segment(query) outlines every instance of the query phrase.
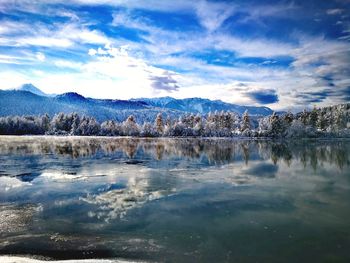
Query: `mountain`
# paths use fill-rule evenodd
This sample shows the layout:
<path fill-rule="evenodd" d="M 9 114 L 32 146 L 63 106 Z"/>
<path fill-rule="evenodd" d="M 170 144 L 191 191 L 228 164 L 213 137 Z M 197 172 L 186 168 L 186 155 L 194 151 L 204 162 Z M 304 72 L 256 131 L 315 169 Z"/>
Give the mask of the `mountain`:
<path fill-rule="evenodd" d="M 133 101 L 144 102 L 149 105 L 165 109 L 170 109 L 193 113 L 208 114 L 209 112 L 222 111 L 230 111 L 235 112 L 241 114 L 248 110 L 249 114 L 254 115 L 261 115 L 266 116 L 272 114 L 273 111 L 267 107 L 243 106 L 228 103 L 218 100 L 213 101 L 208 99 L 196 98 L 179 99 L 175 99 L 170 97 L 163 97 L 159 98 L 148 98 L 132 99 Z"/>
<path fill-rule="evenodd" d="M 49 95 L 43 92 L 39 89 L 33 85 L 29 83 L 30 84 L 24 84 L 17 88 L 15 89 L 18 90 L 23 91 L 27 91 L 40 96 L 47 96 Z"/>
<path fill-rule="evenodd" d="M 157 114 L 160 112 L 173 118 L 177 118 L 182 115 L 188 113 L 195 113 L 206 114 L 212 111 L 232 111 L 241 114 L 247 109 L 251 115 L 261 115 L 265 116 L 271 114 L 272 110 L 266 107 L 258 107 L 240 106 L 223 102 L 218 100 L 214 101 L 207 99 L 196 98 L 184 99 L 177 99 L 169 97 L 155 98 L 147 99 L 147 98 L 127 100 L 97 99 L 87 98 L 75 92 L 70 92 L 54 96 L 48 95 L 41 91 L 31 84 L 26 84 L 16 90 L 0 90 L 0 116 L 19 115 L 42 115 L 46 113 L 52 116 L 60 112 L 69 113 L 76 112 L 81 115 L 93 116 L 99 122 L 107 120 L 112 120 L 123 121 L 130 115 L 134 115 L 139 124 L 145 121 L 153 122 Z"/>
<path fill-rule="evenodd" d="M 36 95 L 28 91 L 16 90 L 0 90 L 0 116 L 21 115 L 42 115 L 46 113 L 52 116 L 60 112 L 69 113 L 76 112 L 80 115 L 92 116 L 93 117 L 100 122 L 107 120 L 112 120 L 123 121 L 129 116 L 133 114 L 138 122 L 148 121 L 153 122 L 156 116 L 160 111 L 172 117 L 177 117 L 182 114 L 173 110 L 162 109 L 150 106 L 140 102 L 117 100 L 101 100 L 86 98 L 76 93 L 67 93 L 53 97 Z"/>

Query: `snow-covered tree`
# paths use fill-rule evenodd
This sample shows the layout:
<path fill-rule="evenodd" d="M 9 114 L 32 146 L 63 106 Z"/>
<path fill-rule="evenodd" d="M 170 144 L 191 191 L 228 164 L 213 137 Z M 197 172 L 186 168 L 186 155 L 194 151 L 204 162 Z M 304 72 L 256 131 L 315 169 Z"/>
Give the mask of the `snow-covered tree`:
<path fill-rule="evenodd" d="M 158 135 L 158 136 L 162 136 L 164 131 L 164 127 L 162 114 L 160 113 L 159 113 L 156 118 L 155 121 L 155 128 Z"/>
<path fill-rule="evenodd" d="M 347 120 L 345 111 L 342 110 L 341 107 L 340 107 L 335 110 L 334 120 L 335 128 L 337 131 L 345 129 L 347 126 Z"/>
<path fill-rule="evenodd" d="M 274 112 L 273 113 L 269 118 L 270 124 L 270 129 L 268 133 L 269 136 L 274 137 L 279 137 L 283 136 L 286 129 L 286 128 L 283 122 L 279 116 Z"/>
<path fill-rule="evenodd" d="M 168 136 L 172 136 L 172 121 L 170 117 L 168 116 L 165 123 L 163 134 L 163 136 L 170 137 Z"/>
<path fill-rule="evenodd" d="M 79 127 L 81 121 L 80 117 L 77 113 L 73 113 L 71 116 L 72 120 L 71 121 L 71 127 L 70 134 L 75 135 L 77 134 L 77 131 Z"/>
<path fill-rule="evenodd" d="M 138 136 L 140 133 L 140 129 L 133 115 L 130 115 L 127 119 L 127 120 L 123 122 L 123 134 L 127 136 Z"/>
<path fill-rule="evenodd" d="M 315 130 L 312 126 L 304 125 L 301 120 L 295 119 L 297 120 L 293 120 L 293 121 L 289 127 L 287 129 L 285 133 L 284 133 L 286 138 L 301 138 L 314 137 L 315 135 Z"/>
<path fill-rule="evenodd" d="M 118 123 L 112 120 L 113 121 L 106 121 L 101 124 L 101 135 L 106 136 L 118 136 L 122 135 L 122 128 L 121 124 Z"/>
<path fill-rule="evenodd" d="M 204 127 L 202 117 L 198 114 L 197 114 L 194 119 L 193 135 L 196 136 L 202 136 L 204 131 Z"/>
<path fill-rule="evenodd" d="M 250 130 L 251 126 L 250 121 L 250 117 L 247 110 L 246 110 L 243 115 L 242 117 L 241 130 L 242 132 L 246 130 Z"/>
<path fill-rule="evenodd" d="M 285 137 L 297 137 L 336 136 L 342 137 L 346 136 L 350 136 L 350 104 L 342 104 L 344 105 L 331 106 L 320 109 L 314 108 L 311 112 L 304 111 L 294 115 L 289 112 L 281 116 L 274 113 L 270 116 L 257 118 L 256 116 L 249 116 L 247 110 L 241 117 L 236 114 L 229 112 L 220 112 L 210 113 L 206 116 L 189 114 L 181 116 L 177 119 L 169 115 L 164 123 L 161 113 L 153 112 L 151 115 L 154 119 L 147 115 L 137 114 L 142 117 L 138 124 L 132 114 L 122 123 L 112 120 L 103 122 L 101 125 L 93 118 L 86 116 L 81 117 L 78 113 L 73 113 L 68 114 L 62 113 L 57 114 L 51 119 L 47 114 L 42 116 L 16 116 L 0 117 L 0 134 L 12 134 L 16 135 L 29 134 L 83 135 L 93 135 L 116 136 L 122 135 L 135 136 L 219 136 L 226 137 L 236 135 L 242 136 Z M 126 111 L 122 114 L 130 113 L 130 111 Z M 150 122 L 154 122 L 153 126 Z M 258 129 L 256 129 L 258 123 Z"/>
<path fill-rule="evenodd" d="M 172 128 L 172 132 L 171 136 L 186 136 L 186 130 L 187 128 L 184 123 L 182 123 L 181 119 L 177 121 L 173 124 Z"/>
<path fill-rule="evenodd" d="M 147 122 L 145 122 L 142 127 L 141 130 L 140 136 L 141 135 L 143 137 L 152 137 L 159 136 L 159 134 L 156 129 L 151 123 Z"/>
<path fill-rule="evenodd" d="M 100 131 L 100 126 L 98 122 L 93 118 L 91 117 L 83 116 L 78 127 L 75 132 L 76 132 L 76 135 L 88 136 L 95 135 L 99 135 Z"/>
<path fill-rule="evenodd" d="M 327 111 L 323 110 L 322 110 L 320 111 L 319 111 L 316 124 L 317 129 L 321 131 L 325 131 L 327 127 L 328 127 L 330 123 L 328 118 L 327 117 Z"/>
<path fill-rule="evenodd" d="M 314 107 L 312 111 L 309 114 L 308 122 L 307 124 L 315 128 L 316 128 L 317 124 L 318 115 L 318 111 L 316 107 Z"/>

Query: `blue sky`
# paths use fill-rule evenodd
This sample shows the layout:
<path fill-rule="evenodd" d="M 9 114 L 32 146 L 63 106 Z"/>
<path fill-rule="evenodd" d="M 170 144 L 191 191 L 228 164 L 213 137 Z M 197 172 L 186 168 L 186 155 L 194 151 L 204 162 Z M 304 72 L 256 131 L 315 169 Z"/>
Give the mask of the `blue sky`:
<path fill-rule="evenodd" d="M 88 97 L 122 99 L 145 97 L 172 96 L 177 98 L 200 97 L 247 105 L 265 105 L 275 109 L 301 109 L 306 107 L 330 105 L 350 101 L 350 0 L 269 1 L 247 0 L 243 1 L 135 0 L 131 1 L 117 0 L 74 0 L 70 1 L 54 0 L 0 0 L 0 76 L 2 89 L 14 88 L 24 83 L 31 83 L 47 93 L 59 93 L 74 91 Z"/>

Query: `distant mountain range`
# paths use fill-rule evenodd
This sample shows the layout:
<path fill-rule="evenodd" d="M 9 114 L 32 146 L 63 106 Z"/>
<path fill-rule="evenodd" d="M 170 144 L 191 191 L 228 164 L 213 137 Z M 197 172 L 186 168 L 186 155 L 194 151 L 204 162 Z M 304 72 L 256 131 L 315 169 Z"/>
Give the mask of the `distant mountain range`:
<path fill-rule="evenodd" d="M 51 116 L 60 112 L 69 113 L 76 112 L 82 115 L 94 116 L 99 121 L 110 120 L 112 119 L 122 121 L 132 114 L 141 122 L 146 121 L 153 121 L 156 115 L 161 112 L 172 117 L 176 117 L 188 113 L 195 113 L 205 114 L 216 111 L 232 111 L 241 114 L 246 110 L 252 115 L 260 115 L 265 116 L 270 115 L 273 111 L 267 107 L 241 106 L 223 102 L 219 100 L 213 100 L 199 98 L 177 99 L 171 97 L 151 98 L 142 98 L 127 100 L 95 99 L 91 98 L 87 98 L 77 93 L 72 92 L 56 95 L 46 94 L 32 84 L 26 84 L 14 90 L 0 90 L 0 116 L 17 115 L 39 115 L 47 113 Z"/>
<path fill-rule="evenodd" d="M 160 98 L 149 98 L 131 99 L 131 101 L 142 102 L 152 106 L 167 109 L 171 109 L 186 112 L 205 114 L 210 112 L 221 111 L 230 111 L 235 112 L 241 114 L 248 110 L 249 114 L 254 115 L 261 115 L 265 116 L 269 115 L 273 112 L 270 108 L 266 107 L 244 106 L 237 105 L 228 103 L 218 100 L 212 100 L 199 98 L 195 98 L 177 99 L 170 97 L 162 97 Z"/>

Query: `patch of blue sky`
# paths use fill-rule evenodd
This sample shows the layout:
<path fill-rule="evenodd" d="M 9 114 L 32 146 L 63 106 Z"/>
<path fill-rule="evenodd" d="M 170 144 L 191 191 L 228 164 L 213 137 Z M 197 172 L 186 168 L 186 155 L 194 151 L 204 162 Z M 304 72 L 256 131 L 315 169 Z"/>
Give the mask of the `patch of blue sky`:
<path fill-rule="evenodd" d="M 102 31 L 109 37 L 115 39 L 123 39 L 134 42 L 139 43 L 150 43 L 143 37 L 149 34 L 147 31 L 133 28 L 130 28 L 120 25 L 112 27 L 108 26 L 100 26 L 98 29 Z"/>
<path fill-rule="evenodd" d="M 255 57 L 239 58 L 236 60 L 236 64 L 256 65 L 260 67 L 275 67 L 286 68 L 290 67 L 294 60 L 294 58 L 289 56 L 276 56 L 278 57 L 269 58 Z"/>
<path fill-rule="evenodd" d="M 61 72 L 64 73 L 74 73 L 79 72 L 78 68 L 64 67 L 59 67 L 54 64 L 52 64 L 48 65 L 39 63 L 31 64 L 16 64 L 12 63 L 11 65 L 9 64 L 4 64 L 0 63 L 0 71 L 14 70 L 17 74 L 18 73 L 29 76 L 35 74 L 35 72 L 45 72 L 45 74 L 56 74 Z M 30 69 L 28 69 L 28 66 L 30 66 Z"/>
<path fill-rule="evenodd" d="M 179 67 L 168 65 L 155 63 L 155 64 L 150 63 L 152 66 L 166 70 L 175 72 L 180 74 L 184 74 L 193 72 L 193 69 L 186 69 L 183 67 Z"/>
<path fill-rule="evenodd" d="M 235 36 L 247 39 L 252 39 L 262 37 L 272 40 L 281 41 L 294 44 L 298 44 L 298 36 L 302 35 L 317 36 L 323 36 L 327 38 L 334 39 L 342 36 L 343 29 L 338 22 L 344 18 L 343 13 L 336 15 L 327 15 L 326 12 L 335 8 L 341 9 L 331 1 L 304 1 L 301 3 L 294 2 L 289 10 L 286 3 L 286 10 L 280 5 L 281 10 L 270 15 L 264 15 L 264 12 L 273 12 L 268 10 L 269 6 L 264 1 L 264 5 L 260 6 L 260 13 L 258 12 L 251 14 L 247 11 L 238 11 L 224 22 L 223 28 L 226 32 Z"/>
<path fill-rule="evenodd" d="M 79 6 L 69 5 L 68 8 L 72 11 L 73 11 L 77 14 L 79 14 L 79 17 L 84 19 L 84 18 L 88 19 L 89 23 L 89 24 L 94 25 L 92 24 L 99 25 L 108 25 L 112 22 L 113 18 L 112 13 L 116 10 L 121 10 L 121 8 L 117 8 L 111 9 L 111 7 L 109 6 L 100 5 L 96 6 L 84 5 Z"/>
<path fill-rule="evenodd" d="M 64 23 L 69 22 L 71 18 L 67 16 L 61 15 L 57 15 L 61 13 L 59 12 L 58 11 L 56 15 L 50 14 L 52 15 L 48 15 L 47 13 L 38 14 L 40 13 L 33 14 L 33 13 L 20 10 L 21 11 L 16 11 L 12 13 L 1 13 L 1 10 L 0 13 L 0 21 L 3 20 L 11 21 L 15 22 L 28 23 L 32 24 L 39 23 L 47 25 L 51 25 L 59 23 Z"/>
<path fill-rule="evenodd" d="M 202 60 L 208 64 L 210 64 L 229 67 L 234 65 L 236 61 L 236 54 L 230 51 L 220 50 L 206 50 L 202 52 L 198 52 L 187 54 L 187 55 L 196 59 Z"/>
<path fill-rule="evenodd" d="M 201 25 L 198 23 L 198 19 L 193 14 L 189 13 L 162 12 L 153 11 L 147 10 L 139 10 L 141 9 L 133 11 L 132 15 L 139 18 L 139 19 L 147 21 L 152 26 L 166 30 L 173 31 L 178 31 L 182 32 L 187 31 L 198 31 L 202 29 Z"/>
<path fill-rule="evenodd" d="M 285 68 L 289 67 L 294 60 L 294 58 L 287 56 L 279 56 L 271 58 L 255 57 L 241 57 L 237 56 L 235 52 L 223 50 L 206 50 L 202 52 L 188 53 L 186 55 L 203 61 L 209 64 L 228 67 L 236 66 L 253 65 L 267 67 L 281 67 Z"/>

